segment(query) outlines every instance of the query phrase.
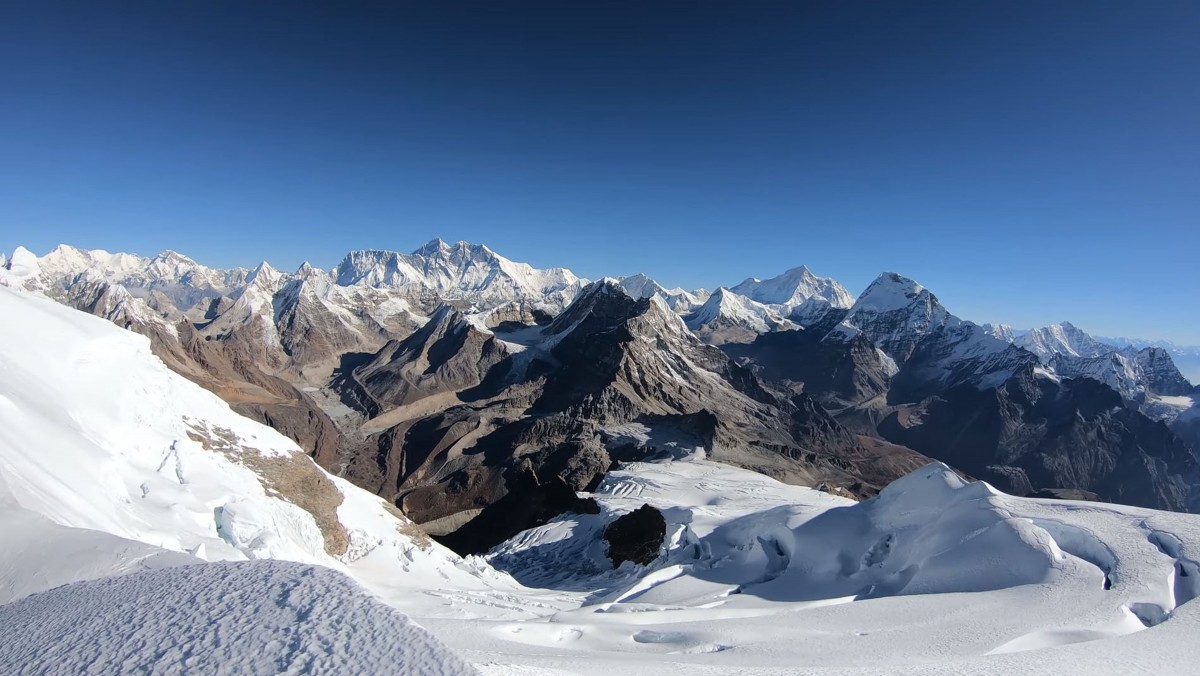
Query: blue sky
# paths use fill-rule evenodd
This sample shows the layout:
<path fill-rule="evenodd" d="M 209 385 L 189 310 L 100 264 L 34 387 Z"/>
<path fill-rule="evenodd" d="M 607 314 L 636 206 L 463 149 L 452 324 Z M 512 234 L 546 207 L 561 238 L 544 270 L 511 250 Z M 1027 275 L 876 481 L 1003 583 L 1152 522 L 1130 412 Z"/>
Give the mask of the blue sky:
<path fill-rule="evenodd" d="M 564 265 L 587 277 L 645 272 L 670 285 L 714 287 L 804 264 L 859 291 L 883 269 L 921 280 L 962 317 L 1028 326 L 1067 319 L 1097 334 L 1146 336 L 1200 344 L 1197 260 L 1200 238 L 1200 4 L 1192 2 L 686 2 L 326 3 L 182 2 L 64 3 L 48 0 L 0 7 L 0 249 L 22 244 L 42 254 L 58 242 L 148 254 L 170 247 L 212 265 L 252 265 L 262 258 L 289 269 L 306 260 L 328 268 L 351 248 L 413 249 L 433 237 L 481 242 L 512 258 L 541 266 Z"/>

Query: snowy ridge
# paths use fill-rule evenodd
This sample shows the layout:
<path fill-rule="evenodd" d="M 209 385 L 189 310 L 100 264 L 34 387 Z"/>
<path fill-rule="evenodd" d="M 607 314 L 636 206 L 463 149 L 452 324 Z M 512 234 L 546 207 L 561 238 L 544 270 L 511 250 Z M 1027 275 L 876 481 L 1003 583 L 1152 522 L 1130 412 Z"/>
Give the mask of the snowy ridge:
<path fill-rule="evenodd" d="M 1088 378 L 1102 382 L 1118 392 L 1128 401 L 1136 402 L 1155 395 L 1179 396 L 1187 394 L 1191 390 L 1191 386 L 1176 366 L 1171 353 L 1166 348 L 1146 346 L 1140 349 L 1131 345 L 1119 347 L 1096 338 L 1068 322 L 1022 331 L 1016 331 L 1006 326 L 986 325 L 985 330 L 996 337 L 1024 348 L 1037 355 L 1044 365 L 1059 376 L 1067 378 Z"/>
<path fill-rule="evenodd" d="M 681 313 L 690 311 L 701 305 L 710 296 L 706 290 L 700 289 L 690 292 L 678 287 L 670 289 L 665 288 L 653 279 L 641 273 L 618 279 L 620 284 L 630 296 L 636 299 L 645 298 L 656 296 L 662 298 L 671 309 Z"/>
<path fill-rule="evenodd" d="M 1014 336 L 1012 342 L 1033 352 L 1046 361 L 1057 355 L 1064 355 L 1070 357 L 1097 357 L 1113 351 L 1114 347 L 1102 343 L 1067 321 L 1045 327 L 1031 329 L 1018 336 Z"/>
<path fill-rule="evenodd" d="M 152 258 L 123 253 L 112 253 L 102 250 L 84 250 L 66 245 L 60 245 L 37 260 L 36 271 L 24 285 L 53 295 L 68 290 L 78 275 L 86 271 L 112 284 L 120 284 L 137 297 L 156 292 L 166 295 L 178 310 L 188 311 L 207 300 L 236 293 L 246 284 L 249 271 L 241 267 L 225 270 L 209 268 L 179 253 L 168 250 Z"/>
<path fill-rule="evenodd" d="M 542 302 L 562 309 L 587 283 L 564 268 L 536 269 L 527 264 L 514 262 L 497 254 L 484 246 L 461 242 L 451 245 L 439 240 L 433 240 L 410 254 L 375 250 L 350 252 L 333 272 L 337 284 L 344 286 L 363 285 L 400 289 L 421 289 L 439 293 L 446 298 L 459 298 L 490 306 L 520 300 Z"/>
<path fill-rule="evenodd" d="M 725 288 L 718 288 L 700 308 L 685 318 L 687 327 L 709 341 L 718 344 L 723 342 L 753 340 L 757 335 L 774 331 L 799 329 L 796 324 L 781 317 L 769 307 L 739 295 Z"/>
<path fill-rule="evenodd" d="M 787 271 L 775 277 L 765 280 L 750 277 L 729 290 L 766 305 L 776 305 L 785 307 L 788 311 L 814 298 L 821 299 L 836 308 L 848 308 L 854 303 L 854 298 L 840 283 L 830 278 L 816 277 L 805 265 Z"/>
<path fill-rule="evenodd" d="M 822 319 L 832 309 L 847 309 L 853 304 L 854 298 L 840 283 L 830 278 L 816 277 L 805 265 L 787 271 L 766 281 L 755 278 L 750 278 L 729 289 L 735 293 L 767 306 L 782 316 L 786 317 L 803 327 Z"/>

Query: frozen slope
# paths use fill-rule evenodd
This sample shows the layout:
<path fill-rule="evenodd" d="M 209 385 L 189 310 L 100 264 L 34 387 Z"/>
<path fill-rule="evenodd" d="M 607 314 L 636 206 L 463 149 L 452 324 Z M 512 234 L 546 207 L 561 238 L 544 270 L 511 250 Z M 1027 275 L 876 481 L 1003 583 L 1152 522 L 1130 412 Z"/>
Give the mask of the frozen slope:
<path fill-rule="evenodd" d="M 473 669 L 402 614 L 372 596 L 346 576 L 326 568 L 286 562 L 260 561 L 175 567 L 67 585 L 0 607 L 0 671 L 7 674 L 109 674 L 139 672 L 150 667 L 150 673 L 211 673 L 268 674 L 337 673 L 353 674 L 396 673 L 434 676 L 476 673 Z"/>
<path fill-rule="evenodd" d="M 631 464 L 612 474 L 595 494 L 606 514 L 562 519 L 519 536 L 496 550 L 490 559 L 528 582 L 578 594 L 579 608 L 547 614 L 537 621 L 481 623 L 469 640 L 455 641 L 436 620 L 430 626 L 487 673 L 561 673 L 720 673 L 905 674 L 929 673 L 1186 674 L 1200 662 L 1200 648 L 1190 636 L 1197 628 L 1197 563 L 1200 521 L 1194 516 L 1099 504 L 1019 499 L 996 492 L 985 483 L 966 483 L 943 465 L 933 464 L 894 483 L 875 500 L 858 504 L 809 489 L 783 485 L 753 473 L 701 460 Z M 593 539 L 607 519 L 647 503 L 660 507 L 667 519 L 669 547 L 651 568 L 603 571 L 603 545 Z"/>
<path fill-rule="evenodd" d="M 65 593 L 50 607 L 33 601 L 52 588 L 116 576 L 139 575 L 199 562 L 280 559 L 342 570 L 394 603 L 411 601 L 419 608 L 429 593 L 445 586 L 459 593 L 518 587 L 508 579 L 464 562 L 428 540 L 386 502 L 322 471 L 289 440 L 269 428 L 236 415 L 220 399 L 172 372 L 151 355 L 147 339 L 35 295 L 0 287 L 0 450 L 0 520 L 6 543 L 0 554 L 0 603 L 33 603 L 33 615 L 6 616 L 13 622 L 48 630 Z M 203 614 L 167 617 L 157 608 L 137 608 L 150 623 L 169 620 L 185 624 L 203 619 Z M 266 603 L 254 583 L 244 582 L 250 591 L 226 588 L 233 599 Z M 100 628 L 84 615 L 76 612 L 73 632 Z M 22 660 L 9 640 L 16 633 L 4 631 L 5 659 Z M 353 607 L 368 592 L 358 589 L 348 601 L 346 623 L 354 619 Z M 128 669 L 160 659 L 154 653 L 137 653 Z M 106 611 L 108 599 L 93 598 L 88 613 Z M 209 569 L 204 565 L 187 569 L 202 582 Z M 320 574 L 308 565 L 291 569 L 298 575 Z M 151 626 L 143 633 L 152 637 L 164 627 Z M 329 578 L 317 578 L 316 583 L 330 587 Z M 237 619 L 243 626 L 256 616 Z M 223 616 L 235 610 L 213 609 Z"/>

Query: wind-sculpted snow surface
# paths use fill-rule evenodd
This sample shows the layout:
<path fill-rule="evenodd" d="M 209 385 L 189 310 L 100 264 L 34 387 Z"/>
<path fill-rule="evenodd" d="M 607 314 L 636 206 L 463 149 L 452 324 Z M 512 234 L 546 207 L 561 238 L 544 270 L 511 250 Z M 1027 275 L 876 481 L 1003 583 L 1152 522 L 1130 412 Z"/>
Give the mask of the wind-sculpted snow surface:
<path fill-rule="evenodd" d="M 525 533 L 494 551 L 489 560 L 532 583 L 570 592 L 593 586 L 576 610 L 554 613 L 540 623 L 502 623 L 488 632 L 499 652 L 514 642 L 528 645 L 535 665 L 599 674 L 620 664 L 637 664 L 637 673 L 669 673 L 705 667 L 726 672 L 895 674 L 922 673 L 1192 673 L 1200 650 L 1187 636 L 1198 627 L 1192 582 L 1200 520 L 1193 516 L 1101 504 L 1013 498 L 981 482 L 967 482 L 943 465 L 934 463 L 891 484 L 878 497 L 860 504 L 808 489 L 785 486 L 760 475 L 694 460 L 631 464 L 612 474 L 595 494 L 605 513 L 564 519 Z M 603 546 L 594 539 L 604 523 L 645 503 L 659 508 L 667 518 L 667 546 L 655 564 L 604 571 Z M 564 650 L 580 655 L 574 663 L 556 656 Z M 491 673 L 513 673 L 497 663 Z"/>
<path fill-rule="evenodd" d="M 70 584 L 0 607 L 0 672 L 7 674 L 65 674 L 170 673 L 305 674 L 309 673 L 458 675 L 478 673 L 401 613 L 379 601 L 345 575 L 325 568 L 285 562 L 262 561 L 185 566 Z"/>

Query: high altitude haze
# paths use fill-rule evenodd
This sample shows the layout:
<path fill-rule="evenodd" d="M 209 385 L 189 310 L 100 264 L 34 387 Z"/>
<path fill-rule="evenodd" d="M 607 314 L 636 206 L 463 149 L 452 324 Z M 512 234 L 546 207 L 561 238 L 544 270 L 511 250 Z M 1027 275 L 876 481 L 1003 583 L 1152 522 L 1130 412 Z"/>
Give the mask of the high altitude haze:
<path fill-rule="evenodd" d="M 290 270 L 304 260 L 329 268 L 346 250 L 371 247 L 410 250 L 435 236 L 481 242 L 540 267 L 565 266 L 589 278 L 645 272 L 667 285 L 716 287 L 806 264 L 860 292 L 883 269 L 919 279 L 966 318 L 1034 327 L 1068 319 L 1095 334 L 1140 336 L 1200 344 L 1195 267 L 1199 237 L 1200 80 L 1200 6 L 1187 2 L 652 3 L 362 3 L 314 4 L 130 2 L 117 7 L 54 0 L 0 8 L 0 250 L 22 244 L 42 254 L 59 242 L 146 254 L 174 248 L 211 264 L 252 266 L 263 258 Z"/>

